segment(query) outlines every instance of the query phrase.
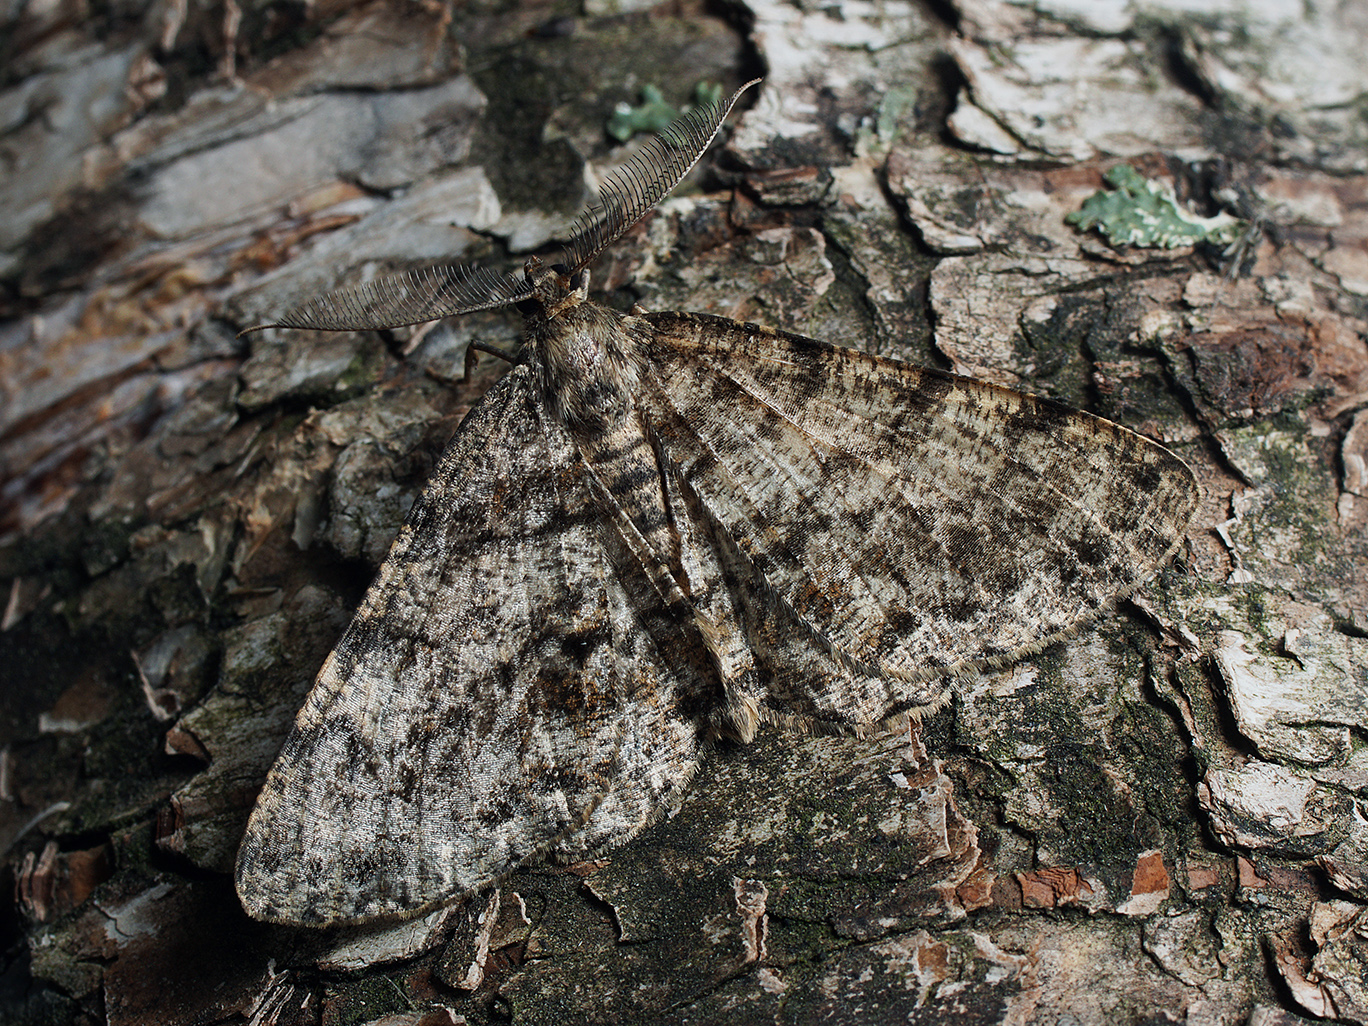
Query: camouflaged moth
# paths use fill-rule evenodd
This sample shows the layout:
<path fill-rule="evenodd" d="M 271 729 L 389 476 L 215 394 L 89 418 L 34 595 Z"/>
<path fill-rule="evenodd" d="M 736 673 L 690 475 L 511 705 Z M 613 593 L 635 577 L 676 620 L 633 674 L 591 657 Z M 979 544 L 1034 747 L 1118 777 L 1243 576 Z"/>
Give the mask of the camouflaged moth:
<path fill-rule="evenodd" d="M 680 803 L 686 782 L 716 737 L 751 740 L 760 722 L 853 733 L 888 727 L 943 703 L 952 674 L 1006 663 L 1063 637 L 1149 577 L 1176 550 L 1199 498 L 1192 472 L 1166 449 L 1114 423 L 1015 391 L 716 316 L 608 310 L 589 301 L 588 263 L 680 182 L 709 144 L 739 95 L 685 115 L 607 181 L 600 210 L 577 223 L 564 263 L 510 274 L 452 268 L 402 274 L 330 293 L 279 319 L 279 326 L 350 329 L 396 326 L 512 303 L 525 313 L 524 346 L 516 364 L 467 415 L 407 519 L 353 621 L 325 663 L 260 794 L 237 859 L 236 887 L 247 912 L 266 920 L 318 926 L 417 913 L 489 884 L 535 856 L 584 857 L 622 843 Z"/>

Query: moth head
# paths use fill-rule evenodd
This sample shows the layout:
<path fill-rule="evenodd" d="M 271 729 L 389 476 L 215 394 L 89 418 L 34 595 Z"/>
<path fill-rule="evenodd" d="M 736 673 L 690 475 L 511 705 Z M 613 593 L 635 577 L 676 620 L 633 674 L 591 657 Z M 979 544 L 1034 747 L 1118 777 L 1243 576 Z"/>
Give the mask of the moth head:
<path fill-rule="evenodd" d="M 589 274 L 587 269 L 573 270 L 560 262 L 547 267 L 534 255 L 525 262 L 524 273 L 530 295 L 516 306 L 525 317 L 539 317 L 550 320 L 588 300 Z"/>

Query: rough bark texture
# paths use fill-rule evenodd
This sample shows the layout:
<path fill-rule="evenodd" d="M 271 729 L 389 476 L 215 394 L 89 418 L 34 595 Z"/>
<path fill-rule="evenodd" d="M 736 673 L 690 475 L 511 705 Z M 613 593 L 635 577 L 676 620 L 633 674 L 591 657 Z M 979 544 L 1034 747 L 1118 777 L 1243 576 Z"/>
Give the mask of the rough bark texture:
<path fill-rule="evenodd" d="M 1201 17 L 1087 2 L 667 5 L 207 4 L 59 2 L 4 6 L 0 224 L 0 526 L 1 822 L 8 890 L 0 1021 L 24 1023 L 869 1022 L 1290 1023 L 1305 1015 L 1368 1024 L 1368 533 L 1367 18 L 1356 4 L 1214 4 Z M 233 334 L 304 296 L 375 270 L 449 259 L 512 267 L 554 241 L 588 196 L 587 181 L 630 153 L 604 131 L 615 106 L 654 84 L 677 106 L 705 79 L 730 88 L 759 72 L 767 79 L 710 169 L 615 247 L 594 277 L 607 302 L 724 314 L 985 377 L 1083 406 L 1163 440 L 1197 470 L 1206 498 L 1179 562 L 1105 623 L 1012 669 L 961 683 L 955 703 L 905 736 L 861 741 L 767 733 L 706 763 L 682 811 L 599 863 L 525 868 L 492 892 L 400 928 L 298 933 L 249 921 L 226 876 L 254 795 L 293 715 L 454 424 L 502 367 L 487 358 L 462 381 L 466 343 L 514 340 L 517 316 L 487 312 L 405 337 Z M 1180 210 L 1242 218 L 1238 232 L 1183 247 L 1115 246 L 1066 222 L 1120 162 L 1175 189 Z"/>

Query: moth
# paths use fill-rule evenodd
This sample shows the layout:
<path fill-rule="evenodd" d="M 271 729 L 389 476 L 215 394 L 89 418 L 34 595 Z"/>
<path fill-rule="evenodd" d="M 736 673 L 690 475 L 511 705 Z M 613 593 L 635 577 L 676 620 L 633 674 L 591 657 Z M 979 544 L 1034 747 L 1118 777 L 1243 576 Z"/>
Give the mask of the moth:
<path fill-rule="evenodd" d="M 1176 550 L 1199 499 L 1193 474 L 1174 454 L 1122 426 L 1020 392 L 713 315 L 611 310 L 589 301 L 589 263 L 678 184 L 708 146 L 744 88 L 726 101 L 693 109 L 606 180 L 599 208 L 576 222 L 563 264 L 528 260 L 521 274 L 451 267 L 393 275 L 318 297 L 272 325 L 337 330 L 399 326 L 514 303 L 524 315 L 523 348 L 514 366 L 467 415 L 414 506 L 352 622 L 324 664 L 252 812 L 236 863 L 236 889 L 247 912 L 265 921 L 320 926 L 415 914 L 485 886 L 534 857 L 586 858 L 619 845 L 677 807 L 698 764 L 718 738 L 751 741 L 760 723 L 859 734 L 901 724 L 945 702 L 948 678 L 1031 654 L 1074 631 L 1152 575 Z"/>

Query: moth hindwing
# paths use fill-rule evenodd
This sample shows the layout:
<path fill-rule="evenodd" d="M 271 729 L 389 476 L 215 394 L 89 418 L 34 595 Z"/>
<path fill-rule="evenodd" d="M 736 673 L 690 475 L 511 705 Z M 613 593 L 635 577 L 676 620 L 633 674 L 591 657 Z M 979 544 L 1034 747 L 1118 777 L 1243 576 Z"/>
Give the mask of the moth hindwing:
<path fill-rule="evenodd" d="M 248 912 L 263 919 L 316 926 L 417 913 L 493 882 L 534 856 L 585 857 L 622 843 L 681 802 L 684 784 L 717 736 L 749 741 L 760 722 L 861 733 L 906 720 L 943 703 L 953 674 L 1008 662 L 1065 636 L 1151 576 L 1178 546 L 1199 497 L 1191 471 L 1166 449 L 1116 424 L 1020 392 L 714 316 L 610 311 L 589 301 L 587 262 L 670 189 L 706 147 L 737 96 L 692 113 L 629 171 L 609 180 L 601 215 L 577 229 L 564 267 L 529 262 L 521 278 L 459 272 L 402 275 L 313 301 L 278 323 L 358 327 L 518 301 L 525 317 L 522 357 L 468 414 L 414 506 L 354 619 L 325 663 L 261 792 L 237 859 L 237 889 Z M 423 283 L 441 279 L 440 296 L 424 299 Z"/>

